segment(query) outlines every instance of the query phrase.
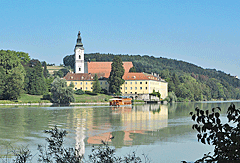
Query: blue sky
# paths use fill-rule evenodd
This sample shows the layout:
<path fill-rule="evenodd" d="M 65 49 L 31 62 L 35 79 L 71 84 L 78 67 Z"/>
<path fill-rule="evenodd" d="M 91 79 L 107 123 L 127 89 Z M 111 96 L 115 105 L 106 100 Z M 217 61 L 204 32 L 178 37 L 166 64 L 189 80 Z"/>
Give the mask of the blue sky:
<path fill-rule="evenodd" d="M 0 49 L 20 51 L 27 52 L 33 58 L 50 63 L 61 64 L 64 56 L 72 54 L 75 46 L 78 32 L 80 30 L 86 53 L 94 52 L 120 54 L 134 54 L 146 55 L 169 58 L 186 61 L 195 64 L 204 68 L 214 68 L 231 74 L 240 76 L 240 8 L 240 1 L 225 1 L 201 0 L 197 1 L 191 0 L 165 0 L 107 0 L 96 1 L 90 0 L 81 1 L 79 0 L 54 1 L 46 0 L 0 0 Z"/>

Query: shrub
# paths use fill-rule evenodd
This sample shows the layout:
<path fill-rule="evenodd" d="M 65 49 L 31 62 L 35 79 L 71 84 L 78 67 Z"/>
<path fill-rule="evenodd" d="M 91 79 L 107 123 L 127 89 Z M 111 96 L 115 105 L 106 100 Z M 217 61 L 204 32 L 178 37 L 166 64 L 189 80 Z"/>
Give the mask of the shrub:
<path fill-rule="evenodd" d="M 83 157 L 83 156 L 79 154 L 80 149 L 72 148 L 67 148 L 63 147 L 64 139 L 67 133 L 66 130 L 60 130 L 55 126 L 53 129 L 49 130 L 45 130 L 45 134 L 46 133 L 50 134 L 50 137 L 45 140 L 48 142 L 48 146 L 47 148 L 40 145 L 38 145 L 38 148 L 39 152 L 40 152 L 38 161 L 41 162 L 49 162 L 68 163 L 76 163 L 81 161 Z"/>
<path fill-rule="evenodd" d="M 46 94 L 45 93 L 41 99 L 42 100 L 50 100 L 51 102 L 51 94 L 49 93 Z"/>
<path fill-rule="evenodd" d="M 101 92 L 99 93 L 104 94 L 108 94 L 108 91 L 105 89 L 101 89 Z"/>
<path fill-rule="evenodd" d="M 221 108 L 217 107 L 212 109 L 212 113 L 208 110 L 205 111 L 198 108 L 195 109 L 195 113 L 191 112 L 192 120 L 196 122 L 192 127 L 194 129 L 198 132 L 197 136 L 199 141 L 204 144 L 214 145 L 214 152 L 213 156 L 210 156 L 210 153 L 204 155 L 204 157 L 196 161 L 199 162 L 212 162 L 216 161 L 221 163 L 222 162 L 240 162 L 240 110 L 235 108 L 235 104 L 231 104 L 228 109 L 227 114 L 228 123 L 222 124 L 220 117 L 220 113 L 217 111 L 221 111 Z"/>
<path fill-rule="evenodd" d="M 96 93 L 94 93 L 90 91 L 85 91 L 86 94 L 91 95 L 99 95 Z"/>
<path fill-rule="evenodd" d="M 75 94 L 80 95 L 85 94 L 85 92 L 81 89 L 77 89 L 79 90 L 74 91 Z"/>

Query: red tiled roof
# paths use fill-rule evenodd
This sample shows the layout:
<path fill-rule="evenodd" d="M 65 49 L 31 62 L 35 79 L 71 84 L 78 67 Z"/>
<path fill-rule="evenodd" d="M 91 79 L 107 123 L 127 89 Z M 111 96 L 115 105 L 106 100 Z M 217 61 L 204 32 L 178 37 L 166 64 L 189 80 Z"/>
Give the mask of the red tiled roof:
<path fill-rule="evenodd" d="M 124 80 L 158 80 L 158 78 L 153 76 L 154 75 L 143 73 L 144 72 L 138 73 L 131 72 L 129 73 L 125 73 L 123 77 Z"/>
<path fill-rule="evenodd" d="M 69 81 L 72 80 L 76 81 L 74 80 L 93 80 L 94 75 L 86 73 L 68 73 L 67 75 L 63 77 L 65 79 Z"/>
<path fill-rule="evenodd" d="M 95 80 L 93 79 L 95 74 L 87 73 L 68 73 L 67 75 L 62 78 L 66 79 L 68 81 L 72 81 L 87 80 Z M 103 76 L 106 74 L 102 73 L 96 73 L 99 79 L 107 79 Z"/>
<path fill-rule="evenodd" d="M 108 78 L 110 74 L 111 70 L 111 66 L 112 62 L 88 62 L 88 73 L 105 73 L 105 76 L 104 77 Z M 123 62 L 123 66 L 125 70 L 125 73 L 128 73 L 130 68 L 134 66 L 133 65 L 132 62 Z"/>

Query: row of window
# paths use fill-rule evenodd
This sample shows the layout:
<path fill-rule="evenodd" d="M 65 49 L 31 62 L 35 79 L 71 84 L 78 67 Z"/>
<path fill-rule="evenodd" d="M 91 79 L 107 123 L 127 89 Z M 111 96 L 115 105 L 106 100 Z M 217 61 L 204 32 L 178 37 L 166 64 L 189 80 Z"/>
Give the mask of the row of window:
<path fill-rule="evenodd" d="M 142 90 L 144 88 L 141 87 L 138 89 Z M 134 87 L 130 87 L 130 90 L 134 89 L 132 88 Z M 146 91 L 148 88 L 149 87 L 145 87 Z M 125 90 L 127 90 L 127 87 L 125 87 Z M 135 90 L 137 90 L 137 87 L 135 87 Z M 122 87 L 121 88 L 122 90 Z"/>
<path fill-rule="evenodd" d="M 76 90 L 79 88 L 75 87 L 75 91 Z M 88 87 L 86 87 L 85 90 L 88 90 Z M 80 89 L 83 89 L 81 86 Z M 107 87 L 104 88 L 107 90 Z M 92 86 L 91 89 L 93 89 Z"/>
<path fill-rule="evenodd" d="M 100 85 L 104 84 L 102 83 L 104 82 L 100 82 Z M 109 83 L 105 82 L 105 86 L 106 85 Z M 77 85 L 77 82 L 75 82 L 75 85 Z M 81 86 L 83 82 L 80 82 Z M 89 82 L 86 82 L 86 86 L 88 83 Z M 93 82 L 90 83 L 93 84 Z"/>
<path fill-rule="evenodd" d="M 77 90 L 77 87 L 75 87 L 75 90 Z M 85 90 L 89 89 L 87 88 L 86 86 Z M 82 89 L 82 87 L 79 88 Z M 92 90 L 92 87 L 91 88 Z"/>
<path fill-rule="evenodd" d="M 143 82 L 138 82 L 141 84 L 143 84 Z M 137 81 L 135 81 L 135 84 L 137 84 Z M 124 83 L 127 84 L 127 82 Z M 129 83 L 132 84 L 132 82 Z M 144 83 L 147 84 L 147 82 Z"/>
<path fill-rule="evenodd" d="M 133 94 L 133 92 L 130 92 L 130 94 Z M 127 92 L 124 93 L 127 94 Z M 137 92 L 134 93 L 137 94 Z"/>

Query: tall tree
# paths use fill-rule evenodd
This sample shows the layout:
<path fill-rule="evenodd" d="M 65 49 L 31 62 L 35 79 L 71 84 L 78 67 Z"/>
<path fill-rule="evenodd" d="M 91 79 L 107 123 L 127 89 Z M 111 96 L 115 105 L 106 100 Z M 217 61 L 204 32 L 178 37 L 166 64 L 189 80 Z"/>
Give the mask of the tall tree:
<path fill-rule="evenodd" d="M 101 88 L 98 78 L 97 74 L 95 74 L 94 77 L 93 88 L 93 92 L 96 93 L 100 93 L 101 92 Z"/>
<path fill-rule="evenodd" d="M 123 65 L 121 57 L 117 56 L 115 56 L 111 65 L 111 70 L 110 75 L 108 79 L 109 87 L 109 92 L 115 94 L 121 94 L 120 87 L 125 81 L 123 81 L 125 80 L 121 78 L 123 77 L 125 71 Z"/>
<path fill-rule="evenodd" d="M 58 77 L 53 81 L 51 89 L 52 97 L 53 102 L 60 104 L 70 104 L 68 103 L 73 102 L 75 101 L 74 96 L 73 97 L 74 92 L 72 88 L 72 87 L 67 86 L 67 83 L 65 79 L 61 79 Z"/>
<path fill-rule="evenodd" d="M 22 52 L 14 52 L 18 57 L 21 61 L 23 63 L 28 63 L 30 61 L 30 57 L 28 53 Z"/>
<path fill-rule="evenodd" d="M 33 59 L 25 66 L 25 69 L 27 73 L 24 83 L 25 83 L 25 89 L 26 93 L 34 95 L 40 95 L 44 94 L 47 90 L 47 89 L 44 76 L 43 75 L 43 69 L 42 69 L 40 61 Z"/>
<path fill-rule="evenodd" d="M 15 100 L 19 98 L 20 97 L 20 93 L 23 87 L 24 78 L 25 74 L 25 71 L 18 56 L 17 56 L 15 51 L 9 51 L 11 50 L 4 51 L 6 50 L 0 50 L 0 90 L 1 94 L 0 97 L 1 99 L 10 100 Z"/>
<path fill-rule="evenodd" d="M 47 69 L 47 65 L 45 61 L 43 63 L 44 70 L 43 68 L 43 75 L 45 78 L 49 77 L 49 71 Z"/>

